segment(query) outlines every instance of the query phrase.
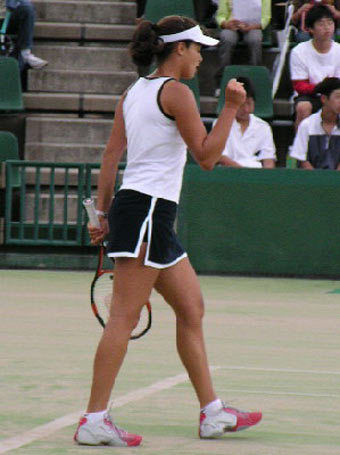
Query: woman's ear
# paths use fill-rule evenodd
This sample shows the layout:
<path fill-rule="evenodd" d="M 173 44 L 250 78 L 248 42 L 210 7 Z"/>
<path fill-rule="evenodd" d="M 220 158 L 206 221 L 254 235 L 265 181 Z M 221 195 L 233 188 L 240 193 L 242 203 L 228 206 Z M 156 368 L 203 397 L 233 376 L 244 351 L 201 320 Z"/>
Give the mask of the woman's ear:
<path fill-rule="evenodd" d="M 183 55 L 183 54 L 187 48 L 186 43 L 183 42 L 183 41 L 179 41 L 181 42 L 178 42 L 175 48 L 175 52 L 176 51 L 178 55 Z"/>

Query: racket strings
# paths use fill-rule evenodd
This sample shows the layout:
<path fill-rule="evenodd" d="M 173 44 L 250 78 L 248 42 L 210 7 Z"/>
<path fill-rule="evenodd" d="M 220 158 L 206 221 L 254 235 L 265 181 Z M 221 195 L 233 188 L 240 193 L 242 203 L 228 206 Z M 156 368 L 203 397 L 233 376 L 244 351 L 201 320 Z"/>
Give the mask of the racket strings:
<path fill-rule="evenodd" d="M 107 321 L 109 314 L 111 304 L 113 289 L 113 274 L 111 271 L 100 276 L 96 281 L 93 292 L 93 299 L 96 305 L 98 310 L 105 322 Z"/>

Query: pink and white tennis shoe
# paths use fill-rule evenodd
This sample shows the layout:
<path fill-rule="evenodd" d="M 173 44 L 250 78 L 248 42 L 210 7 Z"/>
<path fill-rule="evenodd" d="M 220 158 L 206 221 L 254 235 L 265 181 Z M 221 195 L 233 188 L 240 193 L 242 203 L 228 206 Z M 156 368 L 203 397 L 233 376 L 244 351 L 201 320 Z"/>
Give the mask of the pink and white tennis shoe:
<path fill-rule="evenodd" d="M 91 445 L 95 446 L 100 445 L 117 446 L 121 447 L 128 446 L 139 446 L 143 438 L 141 436 L 130 433 L 119 428 L 113 423 L 110 416 L 107 412 L 102 419 L 93 423 L 87 418 L 86 414 L 81 418 L 78 427 L 74 436 L 74 440 L 79 444 L 84 445 Z"/>
<path fill-rule="evenodd" d="M 226 432 L 234 432 L 244 430 L 259 423 L 262 418 L 262 412 L 246 412 L 230 407 L 225 407 L 223 404 L 223 408 L 216 414 L 208 416 L 203 412 L 200 413 L 199 435 L 201 439 L 210 438 L 219 438 Z"/>

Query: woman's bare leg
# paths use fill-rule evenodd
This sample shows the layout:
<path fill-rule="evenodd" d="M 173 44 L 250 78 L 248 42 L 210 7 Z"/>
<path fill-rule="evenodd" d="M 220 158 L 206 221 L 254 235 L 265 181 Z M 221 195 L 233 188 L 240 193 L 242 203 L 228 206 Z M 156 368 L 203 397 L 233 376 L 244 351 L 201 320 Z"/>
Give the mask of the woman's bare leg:
<path fill-rule="evenodd" d="M 202 321 L 204 310 L 204 306 L 198 279 L 188 259 L 185 258 L 172 267 L 165 269 L 161 271 L 155 285 L 156 289 L 164 298 L 173 309 L 176 315 L 177 341 L 177 348 L 181 359 L 188 373 L 200 403 L 201 408 L 216 399 L 216 395 L 213 388 L 205 347 L 203 334 Z"/>
<path fill-rule="evenodd" d="M 116 258 L 114 281 L 113 299 L 109 319 L 98 346 L 94 362 L 93 379 L 90 398 L 87 410 L 87 412 L 98 412 L 106 409 L 114 383 L 126 353 L 131 332 L 138 321 L 139 316 L 142 306 L 149 300 L 150 294 L 159 273 L 157 269 L 144 266 L 143 261 L 145 254 L 145 244 L 143 244 L 140 255 L 137 259 L 127 258 Z"/>

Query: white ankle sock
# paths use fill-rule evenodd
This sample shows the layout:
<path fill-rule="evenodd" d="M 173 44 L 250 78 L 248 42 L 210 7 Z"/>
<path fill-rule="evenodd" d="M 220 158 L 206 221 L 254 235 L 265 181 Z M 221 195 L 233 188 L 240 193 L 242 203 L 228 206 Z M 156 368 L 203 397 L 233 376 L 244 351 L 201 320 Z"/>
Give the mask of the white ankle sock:
<path fill-rule="evenodd" d="M 203 412 L 207 415 L 214 415 L 218 413 L 223 407 L 223 405 L 222 401 L 218 398 L 217 399 L 209 403 L 203 408 L 200 410 Z"/>
<path fill-rule="evenodd" d="M 92 422 L 100 420 L 102 420 L 104 416 L 107 412 L 107 410 L 104 410 L 102 411 L 90 413 L 86 413 L 85 415 L 88 419 L 88 420 Z"/>

